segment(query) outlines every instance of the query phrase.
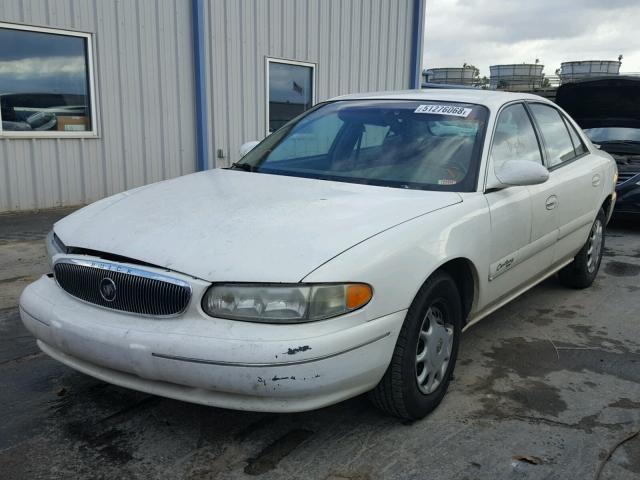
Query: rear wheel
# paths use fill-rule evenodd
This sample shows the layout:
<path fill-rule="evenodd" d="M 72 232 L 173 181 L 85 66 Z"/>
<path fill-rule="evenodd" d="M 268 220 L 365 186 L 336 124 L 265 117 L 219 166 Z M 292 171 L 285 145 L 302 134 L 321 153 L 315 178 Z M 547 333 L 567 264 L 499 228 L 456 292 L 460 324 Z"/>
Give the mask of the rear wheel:
<path fill-rule="evenodd" d="M 596 277 L 601 263 L 605 240 L 605 229 L 606 217 L 604 212 L 601 208 L 592 226 L 587 241 L 571 263 L 559 271 L 559 277 L 561 282 L 568 287 L 582 289 L 588 287 L 592 284 Z"/>
<path fill-rule="evenodd" d="M 369 394 L 374 405 L 385 412 L 398 417 L 411 420 L 422 418 L 436 408 L 443 398 L 450 382 L 456 361 L 462 325 L 462 312 L 460 295 L 456 283 L 447 272 L 436 272 L 421 288 L 409 309 L 399 336 L 391 362 L 383 378 L 375 389 Z"/>

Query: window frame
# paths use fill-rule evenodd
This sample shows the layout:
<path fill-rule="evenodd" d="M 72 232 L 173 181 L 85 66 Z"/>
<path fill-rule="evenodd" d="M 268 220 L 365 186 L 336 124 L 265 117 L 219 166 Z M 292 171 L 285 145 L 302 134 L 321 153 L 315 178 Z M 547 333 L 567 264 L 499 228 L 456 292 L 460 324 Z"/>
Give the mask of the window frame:
<path fill-rule="evenodd" d="M 269 132 L 269 121 L 270 113 L 269 106 L 270 102 L 269 95 L 270 86 L 269 81 L 269 68 L 271 63 L 275 63 L 306 67 L 311 68 L 311 108 L 315 106 L 317 101 L 316 94 L 316 72 L 317 64 L 315 63 L 301 61 L 267 56 L 265 60 L 265 133 L 267 136 L 274 132 Z"/>
<path fill-rule="evenodd" d="M 89 105 L 91 117 L 91 130 L 83 131 L 4 131 L 2 127 L 2 120 L 0 112 L 0 138 L 11 138 L 18 139 L 22 138 L 31 139 L 74 138 L 97 138 L 99 137 L 95 82 L 94 43 L 94 33 L 56 28 L 41 27 L 32 25 L 15 23 L 0 22 L 0 28 L 75 37 L 83 38 L 85 40 L 86 52 L 86 64 L 88 77 L 89 101 Z"/>
<path fill-rule="evenodd" d="M 527 102 L 523 99 L 518 99 L 502 104 L 496 113 L 491 130 L 491 136 L 486 155 L 484 177 L 484 184 L 481 191 L 485 193 L 489 193 L 492 191 L 487 189 L 487 184 L 491 170 L 494 168 L 493 159 L 491 155 L 494 145 L 495 135 L 497 131 L 498 122 L 503 111 L 510 107 L 517 105 L 522 105 L 529 119 L 534 131 L 542 161 L 542 165 L 546 167 L 546 148 L 543 143 L 543 140 L 536 124 L 528 107 Z M 485 135 L 489 134 L 488 129 Z"/>
<path fill-rule="evenodd" d="M 533 100 L 535 101 L 526 101 L 525 106 L 530 116 L 535 129 L 538 133 L 540 142 L 543 149 L 543 162 L 548 171 L 551 172 L 570 164 L 583 157 L 591 153 L 589 149 L 577 130 L 577 128 L 575 131 L 585 147 L 585 152 L 579 155 L 576 154 L 575 146 L 569 130 L 572 125 L 568 124 L 569 120 L 563 112 L 555 106 L 551 104 Z M 552 109 L 556 111 L 565 127 L 566 132 L 573 147 L 574 151 L 574 155 L 572 158 L 552 166 L 549 165 L 549 157 L 545 140 L 536 118 L 530 106 L 535 104 L 542 105 Z"/>
<path fill-rule="evenodd" d="M 574 146 L 574 151 L 576 151 L 576 156 L 574 160 L 581 158 L 591 152 L 590 151 L 586 143 L 580 134 L 578 129 L 573 125 L 567 115 L 563 114 L 563 112 L 560 112 L 562 118 L 569 132 L 570 137 L 572 142 Z M 574 138 L 571 134 L 572 130 L 579 141 L 584 150 L 581 154 L 577 154 L 577 146 L 574 142 Z"/>

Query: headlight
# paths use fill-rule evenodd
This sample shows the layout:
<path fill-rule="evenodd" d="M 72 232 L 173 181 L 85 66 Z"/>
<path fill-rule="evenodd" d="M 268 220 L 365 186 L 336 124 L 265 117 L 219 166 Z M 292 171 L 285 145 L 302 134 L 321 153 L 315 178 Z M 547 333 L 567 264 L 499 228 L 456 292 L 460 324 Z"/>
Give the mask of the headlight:
<path fill-rule="evenodd" d="M 369 285 L 358 283 L 348 284 L 300 284 L 290 285 L 268 284 L 215 284 L 208 289 L 202 300 L 202 308 L 209 316 L 231 319 L 270 323 L 295 323 L 315 321 L 333 317 L 353 311 L 366 305 L 372 297 L 372 290 Z"/>

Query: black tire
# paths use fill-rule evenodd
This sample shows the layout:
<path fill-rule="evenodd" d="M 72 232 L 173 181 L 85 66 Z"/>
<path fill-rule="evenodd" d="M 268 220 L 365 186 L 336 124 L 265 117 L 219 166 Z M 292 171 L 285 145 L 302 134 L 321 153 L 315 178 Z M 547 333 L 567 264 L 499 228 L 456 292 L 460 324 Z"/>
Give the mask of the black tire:
<path fill-rule="evenodd" d="M 441 271 L 433 274 L 421 288 L 412 303 L 408 311 L 397 341 L 393 356 L 386 372 L 381 381 L 369 395 L 372 402 L 375 406 L 386 413 L 407 420 L 413 420 L 422 418 L 435 409 L 442 400 L 447 390 L 456 362 L 462 327 L 462 303 L 456 283 L 448 273 Z M 421 367 L 416 363 L 419 346 L 427 350 L 424 340 L 421 340 L 421 333 L 428 311 L 432 319 L 436 308 L 442 313 L 441 318 L 448 332 L 452 331 L 453 339 L 446 367 L 442 364 L 436 376 L 445 368 L 445 372 L 432 392 L 424 393 L 425 385 L 418 385 L 418 373 Z M 426 370 L 426 363 L 421 366 Z"/>
<path fill-rule="evenodd" d="M 606 216 L 604 210 L 600 209 L 590 231 L 589 236 L 585 244 L 574 258 L 573 262 L 562 269 L 559 273 L 559 278 L 562 284 L 569 287 L 579 289 L 583 289 L 591 286 L 597 275 L 601 263 L 605 240 Z M 599 225 L 601 229 L 601 235 L 599 247 L 594 244 L 594 234 Z M 595 251 L 597 253 L 594 257 Z"/>

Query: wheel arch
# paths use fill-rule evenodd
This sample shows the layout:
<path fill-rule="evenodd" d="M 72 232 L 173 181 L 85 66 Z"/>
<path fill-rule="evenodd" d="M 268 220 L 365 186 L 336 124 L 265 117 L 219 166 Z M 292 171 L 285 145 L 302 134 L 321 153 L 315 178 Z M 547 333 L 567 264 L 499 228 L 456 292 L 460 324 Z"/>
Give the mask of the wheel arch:
<path fill-rule="evenodd" d="M 479 278 L 477 269 L 472 261 L 464 257 L 459 257 L 448 260 L 439 266 L 434 272 L 440 271 L 444 271 L 451 275 L 458 287 L 462 299 L 463 317 L 464 324 L 466 324 L 470 314 L 473 310 L 476 304 L 478 297 Z"/>
<path fill-rule="evenodd" d="M 613 193 L 610 193 L 604 200 L 601 206 L 605 213 L 606 222 L 608 223 L 612 215 L 613 211 L 614 204 L 613 199 Z"/>

